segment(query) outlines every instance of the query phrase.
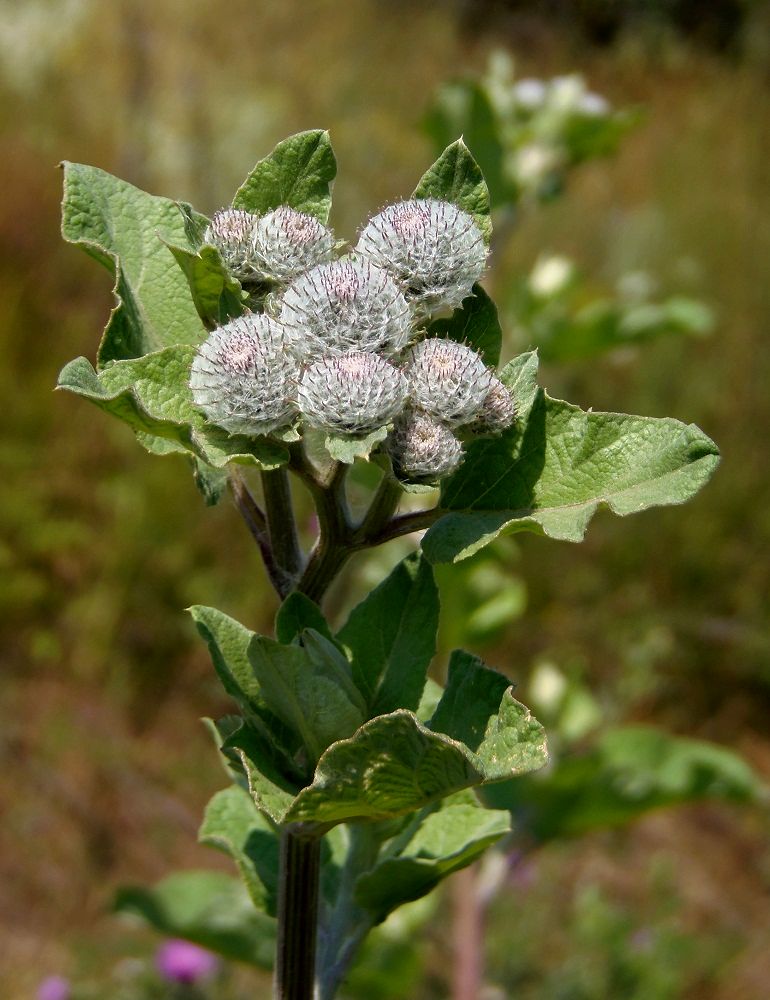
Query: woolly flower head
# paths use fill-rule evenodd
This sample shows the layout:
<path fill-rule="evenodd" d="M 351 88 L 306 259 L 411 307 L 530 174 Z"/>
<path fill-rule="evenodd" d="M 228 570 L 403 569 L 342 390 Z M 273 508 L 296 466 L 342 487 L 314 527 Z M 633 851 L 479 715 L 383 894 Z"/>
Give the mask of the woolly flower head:
<path fill-rule="evenodd" d="M 366 352 L 353 352 L 343 355 L 323 358 L 310 365 L 303 373 L 300 384 L 298 400 L 300 409 L 308 424 L 322 429 L 351 434 L 365 434 L 383 426 L 395 417 L 402 409 L 406 399 L 408 387 L 403 374 L 392 364 L 378 355 Z"/>
<path fill-rule="evenodd" d="M 289 424 L 296 411 L 294 400 L 299 368 L 286 349 L 280 325 L 262 314 L 246 314 L 215 330 L 199 348 L 192 365 L 190 383 L 194 403 L 214 423 L 233 433 L 252 435 L 266 434 Z"/>
<path fill-rule="evenodd" d="M 503 382 L 493 376 L 491 386 L 485 398 L 481 408 L 471 428 L 475 433 L 484 434 L 499 434 L 512 425 L 516 417 L 516 407 L 511 394 Z"/>
<path fill-rule="evenodd" d="M 481 232 L 471 215 L 451 203 L 434 199 L 413 199 L 389 206 L 370 220 L 360 235 L 356 252 L 380 267 L 387 269 L 408 290 L 407 294 L 426 312 L 456 306 L 470 294 L 472 286 L 484 271 L 488 251 Z"/>
<path fill-rule="evenodd" d="M 253 236 L 253 250 L 256 266 L 268 278 L 281 282 L 288 282 L 329 258 L 334 248 L 333 233 L 313 216 L 299 212 L 288 206 L 283 205 L 258 219 Z"/>
<path fill-rule="evenodd" d="M 254 237 L 259 220 L 257 216 L 242 210 L 225 209 L 215 213 L 204 234 L 203 242 L 217 248 L 228 271 L 241 280 L 255 277 L 256 265 L 254 254 Z"/>
<path fill-rule="evenodd" d="M 420 342 L 411 349 L 406 357 L 405 373 L 410 383 L 410 394 L 413 405 L 451 428 L 471 423 L 481 410 L 494 378 L 478 354 L 468 347 L 449 339 L 431 338 Z"/>
<path fill-rule="evenodd" d="M 401 478 L 417 482 L 433 483 L 455 471 L 462 461 L 462 448 L 459 441 L 447 427 L 418 411 L 408 411 L 398 420 L 388 441 L 388 449 L 397 475 Z"/>
<path fill-rule="evenodd" d="M 396 354 L 405 346 L 410 334 L 411 314 L 406 299 L 388 273 L 366 261 L 341 260 L 317 266 L 296 279 L 284 293 L 279 319 L 285 326 L 290 348 L 301 358 L 346 354 L 352 351 L 374 352 L 386 355 Z"/>

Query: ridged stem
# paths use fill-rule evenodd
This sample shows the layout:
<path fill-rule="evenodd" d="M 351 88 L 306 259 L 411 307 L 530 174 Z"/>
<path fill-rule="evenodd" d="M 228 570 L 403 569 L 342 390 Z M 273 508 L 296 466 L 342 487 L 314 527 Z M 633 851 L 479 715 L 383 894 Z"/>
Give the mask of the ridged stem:
<path fill-rule="evenodd" d="M 321 839 L 303 837 L 287 829 L 281 831 L 276 956 L 274 978 L 274 1000 L 313 1000 L 315 994 Z"/>

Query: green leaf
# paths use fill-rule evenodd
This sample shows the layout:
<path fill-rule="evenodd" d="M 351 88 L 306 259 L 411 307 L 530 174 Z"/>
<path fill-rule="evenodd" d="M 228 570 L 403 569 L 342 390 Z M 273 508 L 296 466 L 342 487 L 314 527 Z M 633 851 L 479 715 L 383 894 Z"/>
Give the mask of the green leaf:
<path fill-rule="evenodd" d="M 482 233 L 486 243 L 490 241 L 492 229 L 490 214 L 490 197 L 482 172 L 462 139 L 458 139 L 444 150 L 438 159 L 421 178 L 413 194 L 414 198 L 434 198 L 450 202 L 455 204 L 473 216 Z"/>
<path fill-rule="evenodd" d="M 192 301 L 186 279 L 174 264 L 166 248 L 158 237 L 159 230 L 167 237 L 184 245 L 186 237 L 184 222 L 176 202 L 151 195 L 97 168 L 65 161 L 62 212 L 62 234 L 65 240 L 77 244 L 106 267 L 115 277 L 114 293 L 117 301 L 99 348 L 98 357 L 100 367 L 113 360 L 139 357 L 174 344 L 199 344 L 205 337 L 205 331 Z"/>
<path fill-rule="evenodd" d="M 140 358 L 112 363 L 98 375 L 86 358 L 77 358 L 66 365 L 59 376 L 58 387 L 74 392 L 127 423 L 140 434 L 140 441 L 154 453 L 165 452 L 156 442 L 163 440 L 172 442 L 169 451 L 186 450 L 215 468 L 221 468 L 229 462 L 254 465 L 262 469 L 276 468 L 288 461 L 288 452 L 284 447 L 266 438 L 249 438 L 231 434 L 208 423 L 194 405 L 188 384 L 190 368 L 195 352 L 195 347 L 179 345 Z"/>
<path fill-rule="evenodd" d="M 212 246 L 202 246 L 197 252 L 167 239 L 163 241 L 186 277 L 194 304 L 203 323 L 209 331 L 244 313 L 246 306 L 240 282 L 229 273 L 222 260 L 219 250 Z"/>
<path fill-rule="evenodd" d="M 363 436 L 356 436 L 330 433 L 325 436 L 324 445 L 332 459 L 348 464 L 353 464 L 357 458 L 367 460 L 373 449 L 387 437 L 389 430 L 388 426 L 383 426 Z"/>
<path fill-rule="evenodd" d="M 271 711 L 299 736 L 313 761 L 317 761 L 323 752 L 331 743 L 349 736 L 364 722 L 364 716 L 351 689 L 352 683 L 349 676 L 345 676 L 346 668 L 331 656 L 312 655 L 303 647 L 281 644 L 263 636 L 254 636 L 249 644 L 248 656 L 262 693 Z"/>
<path fill-rule="evenodd" d="M 606 731 L 587 752 L 569 754 L 550 770 L 494 786 L 484 791 L 484 799 L 498 807 L 511 809 L 529 833 L 541 841 L 580 835 L 596 830 L 625 825 L 656 809 L 709 799 L 748 803 L 767 800 L 767 790 L 748 764 L 731 750 L 708 742 L 673 735 L 649 726 L 627 725 Z"/>
<path fill-rule="evenodd" d="M 495 782 L 538 769 L 547 762 L 546 736 L 542 725 L 533 718 L 528 708 L 514 699 L 510 683 L 505 676 L 485 666 L 479 658 L 460 649 L 451 654 L 446 689 L 428 726 L 435 731 L 443 733 L 468 747 L 473 753 L 474 762 L 483 775 L 485 782 Z"/>
<path fill-rule="evenodd" d="M 471 294 L 463 300 L 461 307 L 455 310 L 451 317 L 435 320 L 428 325 L 426 336 L 448 338 L 470 347 L 480 355 L 488 366 L 496 368 L 500 359 L 502 340 L 502 333 L 495 304 L 479 284 L 474 284 Z"/>
<path fill-rule="evenodd" d="M 309 598 L 298 591 L 294 591 L 282 603 L 277 613 L 275 621 L 275 633 L 277 641 L 287 646 L 305 630 L 311 629 L 331 640 L 332 636 L 327 623 L 318 605 Z"/>
<path fill-rule="evenodd" d="M 125 887 L 118 891 L 114 906 L 117 912 L 138 917 L 165 936 L 185 939 L 216 952 L 228 959 L 245 962 L 264 969 L 272 968 L 275 945 L 275 920 L 255 909 L 245 888 L 236 878 L 214 871 L 192 870 L 171 875 L 151 888 Z"/>
<path fill-rule="evenodd" d="M 257 809 L 250 795 L 240 787 L 232 786 L 216 793 L 207 805 L 203 822 L 199 831 L 200 842 L 217 848 L 230 855 L 234 861 L 256 907 L 272 916 L 276 913 L 278 883 L 279 845 L 276 830 Z"/>
<path fill-rule="evenodd" d="M 438 506 L 448 512 L 430 528 L 423 540 L 423 550 L 430 562 L 451 562 L 466 558 L 500 535 L 528 529 L 561 540 L 580 542 L 593 515 L 601 505 L 622 516 L 654 506 L 680 504 L 691 498 L 709 478 L 718 464 L 718 451 L 714 443 L 696 427 L 668 418 L 654 418 L 585 411 L 564 401 L 554 400 L 539 389 L 528 413 L 522 413 L 512 428 L 498 437 L 471 443 L 461 468 L 444 482 Z M 524 368 L 507 366 L 500 378 L 517 393 L 527 379 Z"/>
<path fill-rule="evenodd" d="M 233 207 L 256 214 L 264 214 L 282 205 L 287 205 L 297 210 L 314 216 L 324 223 L 328 221 L 331 204 L 331 186 L 336 174 L 336 162 L 327 130 L 311 130 L 294 135 L 280 142 L 268 156 L 258 162 L 237 192 L 233 200 Z"/>
<path fill-rule="evenodd" d="M 471 750 L 476 751 L 484 739 L 490 717 L 497 713 L 504 693 L 511 687 L 511 682 L 506 676 L 486 666 L 480 658 L 462 650 L 455 650 L 451 655 L 448 668 L 447 683 L 434 714 L 428 723 L 429 728 L 446 734 L 468 746 Z"/>
<path fill-rule="evenodd" d="M 457 791 L 481 782 L 483 775 L 471 762 L 469 751 L 444 735 L 433 733 L 420 723 L 411 712 L 400 710 L 388 715 L 379 716 L 362 726 L 351 738 L 334 743 L 319 760 L 312 785 L 301 790 L 285 817 L 285 822 L 310 822 L 332 825 L 345 820 L 384 819 L 414 811 Z"/>
<path fill-rule="evenodd" d="M 203 497 L 206 506 L 214 506 L 220 502 L 227 490 L 228 478 L 227 472 L 220 469 L 216 469 L 194 456 L 192 458 L 194 482 Z M 154 439 L 161 441 L 165 439 Z"/>
<path fill-rule="evenodd" d="M 529 351 L 518 356 L 506 365 L 500 374 L 501 379 L 510 391 L 516 407 L 516 418 L 518 422 L 525 422 L 528 418 L 531 410 L 538 397 L 540 390 L 537 379 L 539 362 L 537 351 Z"/>
<path fill-rule="evenodd" d="M 427 894 L 445 877 L 475 861 L 488 847 L 510 832 L 510 814 L 505 810 L 492 810 L 481 807 L 473 792 L 465 791 L 448 798 L 437 807 L 432 807 L 417 816 L 407 829 L 407 838 L 399 837 L 397 849 L 387 846 L 382 859 L 370 870 L 357 879 L 355 887 L 356 903 L 375 914 L 375 922 L 381 921 L 395 908 Z"/>
<path fill-rule="evenodd" d="M 255 634 L 231 617 L 216 609 L 204 606 L 192 606 L 189 611 L 199 633 L 206 643 L 217 675 L 226 692 L 236 703 L 248 721 L 271 737 L 281 740 L 286 735 L 282 724 L 269 709 L 248 657 L 249 645 Z"/>
<path fill-rule="evenodd" d="M 439 611 L 439 599 L 431 567 L 415 552 L 398 564 L 388 577 L 355 608 L 338 634 L 337 639 L 348 652 L 354 681 L 366 699 L 371 715 L 385 714 L 399 708 L 416 709 L 423 691 L 428 666 L 435 653 Z"/>
<path fill-rule="evenodd" d="M 497 782 L 541 768 L 548 762 L 545 729 L 531 714 L 528 708 L 513 697 L 512 688 L 504 693 L 497 714 L 490 718 L 484 739 L 475 752 L 486 782 Z"/>
<path fill-rule="evenodd" d="M 275 745 L 263 731 L 245 723 L 229 736 L 222 746 L 222 752 L 226 757 L 232 752 L 236 752 L 247 777 L 249 792 L 258 809 L 264 812 L 277 824 L 281 823 L 299 788 L 300 782 L 289 778 L 276 762 L 280 758 Z"/>

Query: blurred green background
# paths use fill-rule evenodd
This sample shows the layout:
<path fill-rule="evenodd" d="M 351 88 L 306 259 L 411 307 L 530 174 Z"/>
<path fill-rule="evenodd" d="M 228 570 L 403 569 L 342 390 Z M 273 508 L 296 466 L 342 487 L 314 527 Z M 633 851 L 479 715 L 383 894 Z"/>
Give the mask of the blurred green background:
<path fill-rule="evenodd" d="M 225 204 L 254 162 L 287 134 L 309 127 L 329 127 L 340 165 L 332 223 L 348 239 L 379 206 L 408 194 L 436 152 L 424 122 L 446 80 L 485 72 L 491 51 L 507 51 L 519 78 L 579 72 L 615 108 L 643 109 L 616 155 L 575 168 L 561 197 L 502 215 L 490 285 L 512 323 L 504 359 L 535 342 L 521 309 L 521 289 L 539 258 L 566 253 L 583 274 L 577 307 L 612 292 L 624 275 L 645 272 L 659 299 L 680 294 L 703 302 L 716 317 L 710 336 L 657 338 L 585 358 L 550 359 L 540 378 L 553 394 L 583 405 L 696 421 L 723 448 L 723 463 L 713 483 L 690 505 L 622 520 L 599 516 L 582 547 L 521 536 L 443 579 L 445 648 L 458 641 L 457 613 L 476 615 L 461 638 L 514 678 L 534 705 L 545 676 L 590 694 L 589 723 L 571 736 L 632 720 L 717 742 L 739 751 L 765 779 L 770 772 L 770 630 L 770 493 L 766 439 L 770 416 L 770 17 L 765 3 L 423 2 L 416 0 L 266 0 L 259 2 L 40 0 L 0 1 L 1 148 L 0 383 L 5 414 L 0 437 L 6 483 L 0 494 L 0 600 L 3 656 L 0 794 L 4 814 L 0 835 L 0 981 L 7 1000 L 30 998 L 43 975 L 58 972 L 92 985 L 95 997 L 118 995 L 108 984 L 151 954 L 157 940 L 107 914 L 117 885 L 154 881 L 177 868 L 229 866 L 194 840 L 203 805 L 224 780 L 198 717 L 229 710 L 183 608 L 193 603 L 213 604 L 258 630 L 269 630 L 275 606 L 247 533 L 228 503 L 206 510 L 181 458 L 155 459 L 136 447 L 131 432 L 51 390 L 61 365 L 79 353 L 92 357 L 111 305 L 109 276 L 58 237 L 61 158 L 96 164 L 158 194 L 190 200 L 206 214 Z M 765 811 L 711 803 L 652 813 L 630 828 L 553 841 L 515 867 L 492 903 L 487 940 L 488 997 L 760 1000 L 770 980 L 770 854 Z M 453 944 L 446 907 L 427 923 L 409 996 L 445 997 Z M 335 602 L 340 612 L 404 550 L 361 560 Z M 267 980 L 237 971 L 229 995 L 255 995 Z"/>

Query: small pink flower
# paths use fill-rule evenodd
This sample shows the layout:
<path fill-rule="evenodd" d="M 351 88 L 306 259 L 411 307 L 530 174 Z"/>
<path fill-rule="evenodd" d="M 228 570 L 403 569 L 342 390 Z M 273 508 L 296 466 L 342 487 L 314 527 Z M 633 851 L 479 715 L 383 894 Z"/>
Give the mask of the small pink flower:
<path fill-rule="evenodd" d="M 168 981 L 188 985 L 194 984 L 200 980 L 210 977 L 216 972 L 219 964 L 217 958 L 210 952 L 196 945 L 181 939 L 171 939 L 161 946 L 156 955 L 156 965 L 161 975 Z"/>
<path fill-rule="evenodd" d="M 69 981 L 61 976 L 55 975 L 48 977 L 41 982 L 36 995 L 38 1000 L 70 1000 L 71 996 L 71 987 Z"/>

